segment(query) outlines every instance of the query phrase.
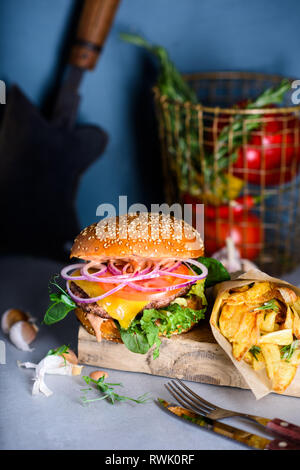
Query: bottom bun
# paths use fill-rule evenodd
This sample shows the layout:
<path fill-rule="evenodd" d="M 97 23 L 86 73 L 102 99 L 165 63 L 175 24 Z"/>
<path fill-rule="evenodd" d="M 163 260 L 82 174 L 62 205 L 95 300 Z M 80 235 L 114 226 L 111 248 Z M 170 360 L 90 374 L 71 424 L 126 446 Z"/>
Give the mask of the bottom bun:
<path fill-rule="evenodd" d="M 102 338 L 113 342 L 122 343 L 122 342 L 118 328 L 117 328 L 113 319 L 103 319 L 105 320 L 101 323 L 100 330 Z M 77 318 L 88 333 L 96 337 L 95 331 L 87 317 L 86 312 L 78 307 L 75 312 Z"/>

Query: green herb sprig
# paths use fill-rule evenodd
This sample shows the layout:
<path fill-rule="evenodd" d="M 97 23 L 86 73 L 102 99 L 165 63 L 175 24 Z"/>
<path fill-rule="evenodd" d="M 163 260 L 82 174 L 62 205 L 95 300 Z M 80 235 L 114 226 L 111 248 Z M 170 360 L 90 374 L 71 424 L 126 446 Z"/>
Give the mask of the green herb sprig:
<path fill-rule="evenodd" d="M 219 160 L 228 154 L 229 135 L 233 135 L 233 139 L 231 145 L 233 151 L 243 144 L 244 133 L 246 133 L 246 137 L 248 137 L 252 131 L 261 128 L 261 114 L 255 114 L 250 116 L 236 115 L 233 122 L 223 128 L 218 137 L 218 143 L 219 145 L 216 154 L 216 159 Z M 279 104 L 283 101 L 283 97 L 290 88 L 290 83 L 288 79 L 283 79 L 280 84 L 266 90 L 256 99 L 248 103 L 245 108 L 251 110 L 251 109 L 262 108 L 275 104 Z M 228 159 L 226 156 L 226 161 L 219 161 L 219 167 L 228 166 Z M 231 158 L 232 162 L 236 161 L 237 155 L 232 153 Z"/>
<path fill-rule="evenodd" d="M 252 354 L 256 361 L 258 361 L 257 354 L 259 354 L 261 352 L 261 348 L 258 346 L 254 345 L 255 346 L 252 346 L 249 350 L 250 353 Z"/>
<path fill-rule="evenodd" d="M 75 308 L 76 308 L 76 304 L 64 289 L 63 289 L 57 284 L 56 280 L 59 276 L 57 274 L 49 283 L 49 292 L 50 304 L 45 314 L 43 321 L 44 324 L 49 325 L 56 323 L 65 318 L 68 313 Z M 59 292 L 52 292 L 53 285 Z"/>
<path fill-rule="evenodd" d="M 150 43 L 140 36 L 138 35 L 127 33 L 121 33 L 120 35 L 121 39 L 137 46 L 145 48 L 146 50 L 155 55 L 159 62 L 160 67 L 158 81 L 158 86 L 162 95 L 164 95 L 171 99 L 173 99 L 182 102 L 190 101 L 196 104 L 197 100 L 197 97 L 195 92 L 184 79 L 174 64 L 170 59 L 166 49 L 160 46 L 150 44 Z"/>
<path fill-rule="evenodd" d="M 248 141 L 253 131 L 258 129 L 262 126 L 261 114 L 245 115 L 240 114 L 234 117 L 233 122 L 222 129 L 217 139 L 217 144 L 215 154 L 206 154 L 205 180 L 211 185 L 217 184 L 218 178 L 222 179 L 223 183 L 227 183 L 227 177 L 221 172 L 227 171 L 229 164 L 234 164 L 238 157 L 237 151 L 244 143 L 244 139 Z M 283 100 L 285 94 L 290 88 L 290 83 L 287 79 L 283 79 L 277 86 L 266 90 L 253 101 L 249 101 L 245 108 L 250 110 L 258 108 L 259 109 L 275 104 L 280 104 Z M 229 140 L 230 138 L 231 154 L 228 154 Z"/>
<path fill-rule="evenodd" d="M 281 359 L 283 359 L 287 362 L 289 362 L 295 350 L 299 347 L 300 343 L 300 341 L 299 340 L 295 340 L 289 345 L 284 346 L 280 349 Z"/>
<path fill-rule="evenodd" d="M 279 306 L 275 298 L 271 300 L 266 302 L 262 305 L 253 309 L 253 311 L 266 310 L 272 310 L 276 312 L 280 311 L 279 310 Z"/>
<path fill-rule="evenodd" d="M 218 283 L 230 280 L 230 275 L 227 270 L 220 261 L 213 258 L 205 257 L 198 257 L 197 261 L 205 265 L 208 270 L 208 274 L 205 280 L 205 288 L 212 287 Z M 201 274 L 201 270 L 197 267 L 193 265 L 193 269 L 197 274 Z"/>
<path fill-rule="evenodd" d="M 66 354 L 70 353 L 68 352 L 69 348 L 69 345 L 63 345 L 55 349 L 50 349 L 47 354 L 47 356 L 52 355 L 61 355 L 66 353 Z"/>
<path fill-rule="evenodd" d="M 55 349 L 50 349 L 47 354 L 46 356 L 54 355 L 61 356 L 64 358 L 65 365 L 66 363 L 66 358 L 62 355 L 65 354 L 69 354 L 69 345 L 63 345 Z"/>
<path fill-rule="evenodd" d="M 103 395 L 97 398 L 91 399 L 87 399 L 85 396 L 81 398 L 84 404 L 96 401 L 100 401 L 106 399 L 112 404 L 115 404 L 115 402 L 131 401 L 139 404 L 146 403 L 150 398 L 148 393 L 142 395 L 135 399 L 135 398 L 125 396 L 117 394 L 114 390 L 114 386 L 122 386 L 122 383 L 105 383 L 105 377 L 104 375 L 97 380 L 92 379 L 91 377 L 85 376 L 82 377 L 88 385 L 92 383 L 96 385 L 96 387 Z M 87 389 L 81 389 L 85 392 L 92 390 L 92 387 Z"/>
<path fill-rule="evenodd" d="M 185 110 L 175 111 L 174 104 L 170 102 L 168 108 L 171 132 L 176 132 L 176 145 L 170 144 L 168 148 L 169 153 L 175 157 L 180 149 L 181 161 L 180 175 L 181 179 L 179 183 L 181 191 L 188 191 L 199 195 L 199 175 L 203 172 L 204 183 L 212 194 L 216 193 L 217 188 L 224 187 L 221 197 L 224 203 L 229 199 L 226 187 L 228 183 L 227 171 L 230 163 L 233 164 L 238 158 L 237 150 L 244 144 L 244 139 L 249 140 L 252 131 L 259 129 L 262 124 L 260 114 L 247 115 L 239 114 L 235 115 L 232 122 L 223 128 L 218 136 L 216 148 L 214 152 L 203 150 L 204 156 L 203 169 L 200 163 L 199 125 L 197 112 L 193 108 L 189 108 L 190 118 L 189 136 L 186 135 L 186 119 L 187 115 Z M 122 33 L 121 38 L 130 43 L 144 48 L 156 56 L 160 64 L 157 86 L 161 94 L 172 100 L 183 103 L 190 102 L 195 104 L 199 102 L 196 94 L 192 87 L 186 82 L 169 57 L 165 48 L 151 44 L 143 38 L 137 35 Z M 290 82 L 285 78 L 277 86 L 271 87 L 266 90 L 254 100 L 247 103 L 244 109 L 264 108 L 274 104 L 281 104 L 285 94 L 290 88 Z M 190 160 L 194 167 L 192 168 L 186 163 Z M 231 154 L 229 156 L 229 141 Z"/>

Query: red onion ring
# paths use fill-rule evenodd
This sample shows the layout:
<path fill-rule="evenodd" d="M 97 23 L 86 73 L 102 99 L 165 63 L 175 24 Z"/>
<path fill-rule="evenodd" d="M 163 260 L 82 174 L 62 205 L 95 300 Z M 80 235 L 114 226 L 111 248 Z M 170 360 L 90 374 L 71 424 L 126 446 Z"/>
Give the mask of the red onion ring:
<path fill-rule="evenodd" d="M 152 272 L 156 270 L 157 270 L 156 266 L 153 267 L 153 265 L 151 262 L 147 262 L 148 266 L 142 270 L 140 271 L 136 271 L 136 273 L 128 273 L 126 274 L 126 270 L 129 265 L 130 267 L 130 263 L 125 264 L 122 270 L 116 267 L 114 263 L 115 262 L 110 261 L 108 265 L 108 269 L 112 274 L 117 275 L 124 275 L 134 274 L 143 275 L 148 274 L 152 269 Z"/>
<path fill-rule="evenodd" d="M 68 275 L 67 273 L 71 270 L 81 269 L 83 265 L 83 263 L 79 263 L 75 264 L 69 265 L 62 269 L 60 275 L 61 273 L 62 278 L 66 280 L 72 280 L 70 279 L 77 280 L 82 280 L 86 279 L 81 275 L 82 276 L 76 276 Z"/>
<path fill-rule="evenodd" d="M 171 272 L 167 271 L 168 272 L 161 271 L 157 271 L 162 275 L 170 275 L 170 276 L 179 278 L 183 279 L 187 279 L 196 281 L 204 279 L 206 276 L 207 278 L 208 271 L 206 267 L 200 263 L 197 262 L 197 267 L 201 269 L 202 270 L 202 274 L 200 275 L 188 275 Z M 187 260 L 186 263 L 186 264 L 190 263 L 191 260 Z M 193 269 L 191 268 L 190 268 L 191 270 Z"/>
<path fill-rule="evenodd" d="M 100 279 L 95 274 L 97 273 L 90 274 L 87 270 L 91 267 L 90 263 L 88 264 L 83 266 L 81 270 L 81 272 L 85 279 L 92 282 L 96 282 L 116 284 L 121 283 L 127 280 L 129 281 L 134 278 L 135 281 L 139 280 L 143 280 L 152 279 L 160 276 L 158 272 L 155 272 L 144 275 L 135 274 L 131 273 L 130 275 L 126 274 L 122 275 L 115 275 L 108 277 L 104 277 Z"/>
<path fill-rule="evenodd" d="M 174 262 L 173 265 L 172 265 L 168 267 L 164 267 L 164 266 L 160 268 L 160 271 L 172 272 L 173 271 L 179 267 L 182 263 L 181 261 L 177 261 L 179 262 Z"/>
<path fill-rule="evenodd" d="M 124 273 L 124 269 L 129 265 L 129 263 L 125 264 L 122 270 L 116 267 L 114 263 L 115 262 L 110 261 L 108 264 L 108 269 L 112 274 L 118 276 L 123 275 L 127 275 L 130 273 Z M 132 273 L 131 273 L 129 274 L 134 274 Z"/>
<path fill-rule="evenodd" d="M 184 260 L 189 264 L 191 264 L 197 267 L 199 268 L 197 269 L 201 269 L 202 273 L 203 274 L 199 275 L 199 280 L 206 278 L 208 274 L 208 270 L 206 266 L 203 264 L 195 260 L 191 259 L 186 259 L 188 260 Z"/>
<path fill-rule="evenodd" d="M 146 287 L 138 285 L 133 282 L 129 282 L 127 285 L 135 289 L 136 290 L 144 292 L 149 292 L 162 291 L 167 292 L 173 290 L 180 289 L 187 286 L 195 283 L 195 281 L 188 281 L 183 283 L 174 285 L 173 286 L 169 286 L 157 288 Z"/>
<path fill-rule="evenodd" d="M 65 267 L 61 272 L 62 277 L 68 281 L 77 280 L 85 280 L 95 282 L 118 284 L 115 288 L 97 297 L 90 299 L 83 299 L 74 295 L 71 291 L 67 282 L 67 289 L 71 297 L 79 303 L 91 303 L 109 296 L 128 285 L 136 290 L 144 292 L 165 292 L 182 288 L 203 279 L 207 276 L 208 272 L 207 268 L 203 264 L 191 259 L 188 259 L 184 262 L 189 265 L 191 264 L 198 267 L 202 271 L 201 275 L 186 275 L 172 272 L 181 264 L 181 261 L 175 262 L 173 266 L 159 268 L 159 264 L 153 264 L 144 269 L 140 272 L 125 274 L 118 274 L 123 272 L 110 261 L 108 267 L 103 264 L 100 270 L 92 274 L 89 273 L 89 269 L 98 265 L 93 261 L 86 264 L 79 263 Z M 136 281 L 149 280 L 159 277 L 168 275 L 187 280 L 186 282 L 176 285 L 157 288 L 146 287 L 136 284 Z M 70 276 L 67 274 L 69 270 L 81 268 L 81 276 Z M 108 277 L 99 277 L 108 270 L 118 273 Z M 192 267 L 188 266 L 192 271 Z"/>
<path fill-rule="evenodd" d="M 189 281 L 180 284 L 158 288 L 154 288 L 146 287 L 138 285 L 134 282 L 129 282 L 128 285 L 133 288 L 139 291 L 145 292 L 162 291 L 169 291 L 182 288 L 186 286 L 194 284 L 194 283 L 207 277 L 208 271 L 205 265 L 199 262 L 194 260 L 188 259 L 185 263 L 190 264 L 197 266 L 203 272 L 199 275 L 185 275 L 171 272 L 174 268 L 173 266 L 171 269 L 166 271 L 162 270 L 158 270 L 159 274 L 164 275 L 168 275 L 184 279 L 188 279 Z"/>
<path fill-rule="evenodd" d="M 202 270 L 202 273 L 199 275 L 187 275 L 171 272 L 166 273 L 171 276 L 180 278 L 184 279 L 188 279 L 198 281 L 196 280 L 201 280 L 207 277 L 208 271 L 208 270 L 205 265 L 199 262 L 190 259 L 186 259 L 188 260 L 185 260 L 185 264 L 192 264 L 198 267 L 198 268 Z M 160 271 L 159 271 L 162 275 L 164 273 Z M 189 269 L 193 270 L 191 267 Z"/>
<path fill-rule="evenodd" d="M 75 302 L 85 304 L 97 302 L 97 301 L 102 299 L 113 294 L 127 285 L 127 283 L 120 284 L 116 287 L 105 293 L 97 297 L 91 298 L 84 298 L 77 296 L 73 294 L 69 286 L 68 281 L 66 284 L 67 291 L 70 296 Z"/>
<path fill-rule="evenodd" d="M 203 278 L 196 275 L 192 275 L 186 274 L 188 275 L 183 274 L 175 273 L 170 272 L 158 271 L 161 276 L 170 276 L 193 281 L 201 280 Z"/>
<path fill-rule="evenodd" d="M 75 276 L 70 275 L 66 274 L 72 269 L 73 270 L 81 269 L 79 270 L 81 271 L 84 265 L 83 263 L 78 263 L 76 264 L 75 264 L 67 266 L 61 270 L 61 276 L 66 280 L 86 280 L 84 276 L 85 275 Z M 103 274 L 107 271 L 107 267 L 104 265 L 102 265 L 102 268 L 93 275 L 97 276 L 95 275 L 99 276 Z"/>
<path fill-rule="evenodd" d="M 157 271 L 158 269 L 158 268 L 155 264 L 153 267 L 153 263 L 149 262 L 148 263 L 147 262 L 148 266 L 148 267 L 145 268 L 139 272 L 139 275 L 145 275 L 151 272 L 152 272 L 152 273 Z"/>

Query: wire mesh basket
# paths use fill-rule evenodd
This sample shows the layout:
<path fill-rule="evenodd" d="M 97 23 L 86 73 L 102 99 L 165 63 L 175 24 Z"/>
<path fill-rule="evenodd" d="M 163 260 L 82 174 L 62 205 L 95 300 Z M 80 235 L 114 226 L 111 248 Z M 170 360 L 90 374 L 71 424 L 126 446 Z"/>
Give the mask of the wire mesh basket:
<path fill-rule="evenodd" d="M 154 92 L 160 135 L 166 198 L 168 203 L 205 203 L 205 240 L 206 254 L 210 256 L 224 246 L 226 238 L 231 236 L 243 258 L 251 259 L 262 269 L 276 275 L 293 269 L 300 261 L 300 250 L 297 243 L 300 230 L 300 105 L 292 105 L 290 92 L 286 93 L 283 103 L 279 106 L 257 107 L 249 109 L 248 102 L 254 102 L 264 91 L 281 83 L 283 77 L 263 74 L 234 72 L 192 74 L 185 77 L 196 92 L 200 104 L 171 100 L 161 94 L 156 86 Z"/>

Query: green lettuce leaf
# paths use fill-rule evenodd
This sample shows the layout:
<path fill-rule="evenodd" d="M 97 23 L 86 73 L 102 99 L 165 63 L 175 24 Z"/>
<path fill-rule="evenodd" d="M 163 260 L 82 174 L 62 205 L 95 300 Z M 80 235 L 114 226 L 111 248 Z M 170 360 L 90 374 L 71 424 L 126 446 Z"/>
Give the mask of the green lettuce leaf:
<path fill-rule="evenodd" d="M 150 346 L 147 336 L 143 330 L 142 330 L 141 326 L 137 320 L 134 320 L 130 326 L 127 330 L 122 328 L 118 325 L 120 332 L 121 338 L 123 342 L 130 351 L 141 354 L 145 354 L 149 350 Z"/>
<path fill-rule="evenodd" d="M 193 285 L 192 286 L 187 295 L 189 298 L 191 295 L 195 295 L 201 299 L 203 307 L 205 305 L 207 305 L 207 301 L 204 290 L 205 288 L 205 282 L 198 281 L 198 282 Z"/>
<path fill-rule="evenodd" d="M 71 298 L 66 291 L 59 286 L 56 281 L 57 275 L 49 282 L 49 292 L 50 304 L 45 314 L 43 321 L 44 324 L 49 325 L 53 324 L 60 321 L 65 318 L 70 311 L 74 310 L 77 306 L 75 302 Z M 51 292 L 52 286 L 56 288 L 58 292 Z"/>
<path fill-rule="evenodd" d="M 184 330 L 188 329 L 195 323 L 204 318 L 206 307 L 200 310 L 195 310 L 184 307 L 174 302 L 165 309 L 148 309 L 144 310 L 143 315 L 139 318 L 134 320 L 127 330 L 119 327 L 120 333 L 122 340 L 128 349 L 133 352 L 145 354 L 155 343 L 156 347 L 153 354 L 154 359 L 159 356 L 159 349 L 161 342 L 159 335 L 160 333 L 169 336 L 178 329 L 179 333 Z"/>
<path fill-rule="evenodd" d="M 205 265 L 208 270 L 208 274 L 205 281 L 205 288 L 207 288 L 224 281 L 230 280 L 230 276 L 228 272 L 224 266 L 217 260 L 213 258 L 200 257 L 196 260 Z M 194 266 L 193 265 L 193 269 L 197 274 L 201 274 L 201 270 Z"/>

